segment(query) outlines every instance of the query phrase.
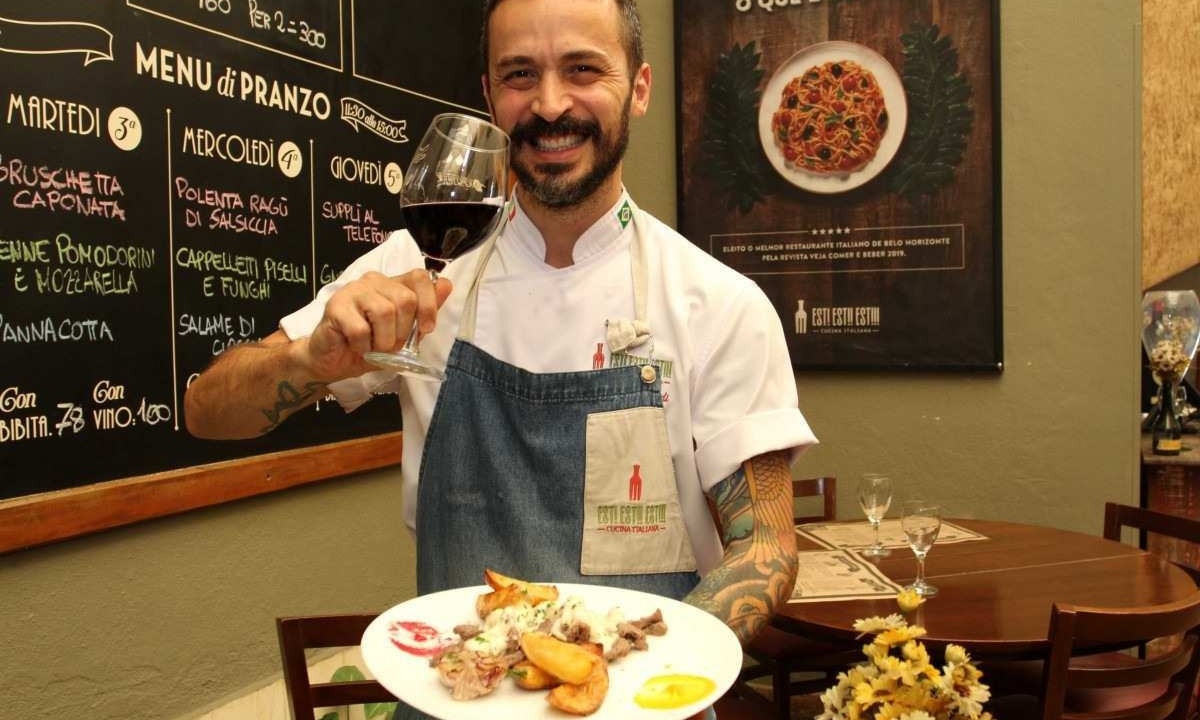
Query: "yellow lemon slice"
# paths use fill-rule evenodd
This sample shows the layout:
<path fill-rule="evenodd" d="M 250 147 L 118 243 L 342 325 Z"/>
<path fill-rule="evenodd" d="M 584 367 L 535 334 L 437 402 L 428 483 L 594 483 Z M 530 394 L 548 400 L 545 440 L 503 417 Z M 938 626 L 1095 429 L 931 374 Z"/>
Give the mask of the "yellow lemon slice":
<path fill-rule="evenodd" d="M 682 674 L 666 674 L 652 677 L 645 682 L 635 695 L 634 700 L 638 706 L 649 709 L 672 709 L 689 705 L 704 698 L 715 690 L 716 685 L 711 679 L 701 676 Z"/>
<path fill-rule="evenodd" d="M 904 590 L 897 594 L 897 602 L 901 610 L 905 612 L 910 612 L 916 609 L 925 602 L 925 598 L 913 590 Z"/>

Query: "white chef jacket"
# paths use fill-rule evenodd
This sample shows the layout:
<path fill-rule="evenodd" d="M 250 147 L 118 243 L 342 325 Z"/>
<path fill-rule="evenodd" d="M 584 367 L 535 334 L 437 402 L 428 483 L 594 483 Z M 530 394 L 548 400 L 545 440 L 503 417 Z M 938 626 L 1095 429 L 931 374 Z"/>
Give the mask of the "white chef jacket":
<path fill-rule="evenodd" d="M 642 215 L 648 279 L 647 315 L 651 339 L 626 353 L 660 363 L 669 439 L 682 511 L 701 575 L 719 563 L 723 551 L 702 493 L 737 470 L 745 460 L 765 452 L 790 449 L 794 455 L 818 442 L 798 407 L 796 386 L 780 321 L 770 301 L 754 282 L 717 261 L 649 214 Z M 615 205 L 577 240 L 571 266 L 557 269 L 545 264 L 545 244 L 538 230 L 517 203 L 485 271 L 479 293 L 474 344 L 498 359 L 536 373 L 591 370 L 599 348 L 606 368 L 614 360 L 606 346 L 606 321 L 634 318 L 630 249 L 635 224 L 618 212 L 631 200 L 625 192 Z M 415 529 L 417 487 L 423 444 L 441 383 L 400 377 L 387 370 L 329 384 L 342 407 L 351 411 L 378 393 L 397 392 L 401 403 L 404 441 L 402 464 L 404 521 Z M 324 305 L 337 288 L 371 270 L 394 276 L 424 265 L 419 250 L 406 231 L 398 231 L 354 263 L 308 305 L 281 320 L 280 327 L 293 339 L 308 335 L 322 317 Z M 420 356 L 442 368 L 456 336 L 469 282 L 482 255 L 479 248 L 448 264 L 441 274 L 455 283 L 455 290 L 439 313 L 436 330 L 420 342 Z"/>

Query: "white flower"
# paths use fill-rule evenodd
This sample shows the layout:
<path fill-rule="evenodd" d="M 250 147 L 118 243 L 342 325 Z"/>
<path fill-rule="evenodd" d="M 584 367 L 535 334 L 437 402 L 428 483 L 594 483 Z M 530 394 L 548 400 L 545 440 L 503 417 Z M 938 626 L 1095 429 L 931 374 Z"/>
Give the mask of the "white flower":
<path fill-rule="evenodd" d="M 873 633 L 896 628 L 905 627 L 907 624 L 903 617 L 898 614 L 893 613 L 885 617 L 873 617 L 855 620 L 853 627 L 862 634 Z"/>

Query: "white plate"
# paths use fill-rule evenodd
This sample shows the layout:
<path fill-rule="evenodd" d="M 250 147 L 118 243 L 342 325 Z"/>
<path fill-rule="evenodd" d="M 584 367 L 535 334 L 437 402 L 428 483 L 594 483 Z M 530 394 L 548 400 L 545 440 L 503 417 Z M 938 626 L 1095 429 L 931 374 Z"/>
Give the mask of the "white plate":
<path fill-rule="evenodd" d="M 611 587 L 558 583 L 560 600 L 574 595 L 581 597 L 587 607 L 602 614 L 618 606 L 626 618 L 637 619 L 660 609 L 668 629 L 665 635 L 648 637 L 649 650 L 632 652 L 609 665 L 610 688 L 600 709 L 589 717 L 595 720 L 683 720 L 712 705 L 733 683 L 742 666 L 742 650 L 734 633 L 715 617 L 695 607 L 661 596 Z M 475 621 L 475 598 L 491 589 L 482 585 L 419 596 L 388 609 L 371 623 L 363 635 L 361 649 L 366 667 L 384 687 L 411 706 L 442 720 L 477 720 L 481 718 L 508 718 L 562 720 L 572 717 L 548 705 L 545 691 L 524 691 L 506 678 L 492 694 L 470 701 L 455 701 L 426 659 L 396 649 L 388 637 L 387 626 L 394 621 L 420 621 L 450 635 L 454 626 Z M 633 696 L 648 678 L 672 672 L 709 677 L 717 688 L 705 699 L 677 709 L 654 710 L 638 707 Z"/>
<path fill-rule="evenodd" d="M 875 51 L 859 44 L 843 41 L 828 41 L 815 44 L 798 51 L 776 69 L 764 88 L 758 118 L 760 141 L 767 158 L 780 175 L 794 185 L 808 191 L 827 194 L 844 192 L 858 187 L 872 179 L 882 171 L 896 154 L 904 135 L 907 119 L 907 102 L 901 79 L 889 62 Z M 773 138 L 772 118 L 780 103 L 783 90 L 791 80 L 813 67 L 827 62 L 850 60 L 871 71 L 880 85 L 889 117 L 888 125 L 875 156 L 864 167 L 849 173 L 815 173 L 787 163 Z"/>

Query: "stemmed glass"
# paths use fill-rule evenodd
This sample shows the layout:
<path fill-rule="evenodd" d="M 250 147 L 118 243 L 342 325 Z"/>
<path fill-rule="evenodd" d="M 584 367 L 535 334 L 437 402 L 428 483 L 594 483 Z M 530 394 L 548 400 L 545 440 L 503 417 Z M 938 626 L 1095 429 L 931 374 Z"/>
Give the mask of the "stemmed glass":
<path fill-rule="evenodd" d="M 906 589 L 912 590 L 924 597 L 934 597 L 938 591 L 936 587 L 928 583 L 925 578 L 925 558 L 939 534 L 941 523 L 941 510 L 939 506 L 922 500 L 913 500 L 904 502 L 902 507 L 901 526 L 917 559 L 918 567 L 916 578 Z"/>
<path fill-rule="evenodd" d="M 890 478 L 877 474 L 865 474 L 860 481 L 858 488 L 858 498 L 860 506 L 874 530 L 874 544 L 861 551 L 862 555 L 869 557 L 884 557 L 890 555 L 891 551 L 882 544 L 880 540 L 879 529 L 880 523 L 890 507 L 892 496 L 892 484 Z"/>
<path fill-rule="evenodd" d="M 479 117 L 457 113 L 443 113 L 433 118 L 410 162 L 400 193 L 401 210 L 408 230 L 423 254 L 430 277 L 436 282 L 438 271 L 449 261 L 476 247 L 499 226 L 506 197 L 508 181 L 509 138 L 500 128 Z M 417 345 L 418 329 L 415 321 L 403 348 L 395 352 L 368 351 L 363 357 L 369 362 L 409 376 L 432 380 L 443 380 L 444 373 L 421 359 Z"/>

